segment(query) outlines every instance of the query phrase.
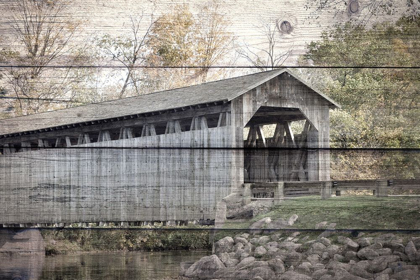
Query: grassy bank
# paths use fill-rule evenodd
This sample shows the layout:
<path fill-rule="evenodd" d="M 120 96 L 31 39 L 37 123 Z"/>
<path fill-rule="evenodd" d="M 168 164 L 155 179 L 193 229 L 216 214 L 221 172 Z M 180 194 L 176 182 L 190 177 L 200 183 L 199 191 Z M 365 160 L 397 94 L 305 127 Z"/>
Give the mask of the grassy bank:
<path fill-rule="evenodd" d="M 415 230 L 420 229 L 420 197 L 389 197 L 379 198 L 372 196 L 347 196 L 335 197 L 325 200 L 315 197 L 303 197 L 290 200 L 286 200 L 279 205 L 272 208 L 270 212 L 258 216 L 249 221 L 237 223 L 226 221 L 225 228 L 243 229 L 248 228 L 254 222 L 265 217 L 269 217 L 273 220 L 280 218 L 287 219 L 293 214 L 297 214 L 299 217 L 292 228 L 301 229 L 314 229 L 316 224 L 325 221 L 332 223 L 336 223 L 336 229 L 386 230 Z"/>
<path fill-rule="evenodd" d="M 119 250 L 140 251 L 182 250 L 210 249 L 211 247 L 208 228 L 204 227 L 174 227 L 170 228 L 140 228 L 118 229 L 109 229 L 105 228 L 97 229 L 76 229 L 42 230 L 41 232 L 44 237 L 47 255 L 56 254 L 63 254 L 84 251 L 115 251 Z"/>
<path fill-rule="evenodd" d="M 273 207 L 269 212 L 249 220 L 239 222 L 227 220 L 224 226 L 224 230 L 218 231 L 216 235 L 216 240 L 228 235 L 233 236 L 239 233 L 247 231 L 251 224 L 265 217 L 270 217 L 273 221 L 279 218 L 287 219 L 295 213 L 300 217 L 291 228 L 301 230 L 314 230 L 316 224 L 325 221 L 336 224 L 335 229 L 350 230 L 354 229 L 371 231 L 414 230 L 420 230 L 420 198 L 414 197 L 393 197 L 379 198 L 371 196 L 341 196 L 322 201 L 319 197 L 303 197 L 285 201 L 280 205 Z M 42 230 L 46 245 L 47 254 L 59 254 L 86 251 L 144 250 L 149 251 L 174 250 L 211 249 L 211 236 L 212 232 L 209 227 L 189 226 L 181 226 L 179 227 L 141 228 L 117 229 L 113 228 L 107 229 L 78 229 Z M 312 235 L 317 236 L 320 231 L 313 231 Z"/>

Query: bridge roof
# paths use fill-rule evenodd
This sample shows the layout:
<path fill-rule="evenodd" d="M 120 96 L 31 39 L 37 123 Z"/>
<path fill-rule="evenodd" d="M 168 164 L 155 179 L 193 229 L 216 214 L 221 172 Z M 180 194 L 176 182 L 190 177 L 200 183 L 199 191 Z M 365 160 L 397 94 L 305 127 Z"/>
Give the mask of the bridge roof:
<path fill-rule="evenodd" d="M 76 107 L 18 117 L 0 120 L 0 135 L 6 137 L 17 133 L 33 131 L 61 126 L 95 121 L 127 116 L 168 110 L 201 104 L 211 103 L 221 101 L 228 102 L 240 96 L 250 90 L 285 72 L 289 74 L 310 88 L 322 98 L 326 100 L 331 108 L 339 108 L 338 104 L 328 97 L 320 92 L 312 88 L 310 85 L 288 69 L 279 69 L 227 79 L 186 87 L 162 91 L 138 96 L 80 106 Z"/>

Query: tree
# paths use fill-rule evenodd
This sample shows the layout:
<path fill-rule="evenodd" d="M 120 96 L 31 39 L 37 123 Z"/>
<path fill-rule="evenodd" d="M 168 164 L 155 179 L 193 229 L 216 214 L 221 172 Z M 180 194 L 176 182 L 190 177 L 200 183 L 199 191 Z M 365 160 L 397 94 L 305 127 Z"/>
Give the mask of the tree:
<path fill-rule="evenodd" d="M 252 66 L 257 67 L 261 71 L 265 71 L 274 69 L 274 68 L 282 65 L 289 56 L 292 50 L 290 49 L 284 53 L 280 48 L 280 39 L 281 33 L 278 32 L 275 22 L 270 22 L 262 25 L 260 28 L 261 33 L 265 38 L 264 47 L 253 47 L 246 43 L 236 49 L 239 56 L 247 60 Z"/>
<path fill-rule="evenodd" d="M 159 73 L 152 74 L 161 82 L 161 88 L 167 88 L 191 84 L 195 80 L 202 82 L 207 80 L 210 67 L 223 60 L 229 51 L 234 38 L 231 33 L 227 29 L 231 23 L 224 17 L 220 10 L 220 5 L 216 0 L 208 5 L 201 7 L 199 16 L 194 16 L 187 5 L 177 5 L 172 13 L 164 14 L 157 19 L 150 33 L 149 39 L 147 43 L 150 50 L 150 54 L 147 59 L 148 65 L 166 67 L 167 69 L 159 69 Z M 197 68 L 190 69 L 185 66 L 193 66 Z"/>
<path fill-rule="evenodd" d="M 359 25 L 347 24 L 336 28 L 330 32 L 323 33 L 321 41 L 310 43 L 304 60 L 318 66 L 345 66 L 349 68 L 320 70 L 317 77 L 325 83 L 324 91 L 342 105 L 344 112 L 333 112 L 331 137 L 333 147 L 348 148 L 420 148 L 420 130 L 417 123 L 420 118 L 420 89 L 419 85 L 420 73 L 419 69 L 399 69 L 392 66 L 418 66 L 420 62 L 420 51 L 418 47 L 420 30 L 420 17 L 412 18 L 405 17 L 400 19 L 396 24 L 386 23 L 378 24 L 370 28 Z M 376 155 L 376 175 L 413 177 L 420 175 L 414 166 L 420 164 L 419 156 L 395 154 Z M 387 66 L 391 68 L 373 69 L 364 66 Z M 361 157 L 352 155 L 350 161 L 356 162 Z M 380 165 L 387 161 L 387 166 Z"/>
<path fill-rule="evenodd" d="M 153 24 L 153 17 L 145 32 L 141 33 L 141 25 L 144 20 L 144 16 L 142 16 L 130 17 L 131 25 L 131 36 L 119 36 L 114 38 L 109 35 L 104 36 L 98 40 L 97 45 L 102 53 L 107 57 L 120 63 L 125 67 L 125 76 L 123 79 L 123 83 L 117 97 L 120 98 L 130 95 L 137 95 L 141 94 L 141 83 L 145 80 L 136 68 L 136 66 L 144 65 L 147 53 L 146 42 Z M 134 94 L 127 93 L 128 88 L 134 88 Z"/>
<path fill-rule="evenodd" d="M 11 24 L 15 40 L 13 52 L 9 49 L 4 57 L 8 64 L 26 65 L 28 67 L 12 68 L 3 72 L 5 76 L 2 82 L 9 98 L 13 96 L 14 100 L 7 103 L 14 108 L 14 114 L 18 115 L 47 110 L 58 105 L 51 100 L 65 97 L 68 90 L 68 84 L 73 82 L 70 68 L 51 71 L 47 69 L 52 65 L 65 62 L 71 65 L 78 58 L 70 55 L 70 42 L 79 27 L 79 23 L 75 21 L 66 13 L 69 1 L 65 0 L 50 1 L 46 0 L 23 0 L 14 2 L 8 7 L 13 16 Z"/>
<path fill-rule="evenodd" d="M 420 15 L 420 2 L 413 0 L 402 1 L 398 0 L 367 0 L 363 1 L 357 0 L 322 0 L 318 1 L 308 0 L 306 2 L 305 8 L 310 11 L 309 20 L 319 20 L 322 16 L 322 12 L 332 13 L 334 17 L 342 17 L 346 15 L 355 23 L 366 26 L 370 23 L 372 18 L 379 18 L 384 16 L 403 15 L 414 18 Z"/>

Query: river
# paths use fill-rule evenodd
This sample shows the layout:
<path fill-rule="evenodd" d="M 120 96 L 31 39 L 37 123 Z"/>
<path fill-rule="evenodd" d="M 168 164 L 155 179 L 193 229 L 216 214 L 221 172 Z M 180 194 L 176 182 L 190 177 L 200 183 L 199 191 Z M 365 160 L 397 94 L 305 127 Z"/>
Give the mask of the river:
<path fill-rule="evenodd" d="M 50 256 L 36 255 L 24 255 L 2 256 L 0 259 L 0 279 L 30 280 L 83 279 L 95 280 L 104 279 L 171 279 L 179 277 L 180 262 L 193 262 L 208 254 L 208 251 L 168 251 L 164 252 L 100 252 Z"/>

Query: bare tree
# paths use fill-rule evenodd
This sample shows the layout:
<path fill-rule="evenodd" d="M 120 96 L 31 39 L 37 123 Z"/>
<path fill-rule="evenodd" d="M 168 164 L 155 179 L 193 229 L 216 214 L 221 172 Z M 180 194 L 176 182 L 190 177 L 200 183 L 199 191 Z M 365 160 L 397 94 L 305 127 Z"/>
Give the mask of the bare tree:
<path fill-rule="evenodd" d="M 80 24 L 72 19 L 67 13 L 69 1 L 65 0 L 50 1 L 46 0 L 19 0 L 8 6 L 13 17 L 11 24 L 15 40 L 14 44 L 15 50 L 6 55 L 6 59 L 9 64 L 27 65 L 23 68 L 13 68 L 5 72 L 4 86 L 9 94 L 15 97 L 15 101 L 12 105 L 17 115 L 31 113 L 49 109 L 57 105 L 50 100 L 66 97 L 66 85 L 70 79 L 70 68 L 62 70 L 48 71 L 47 67 L 59 63 L 72 64 L 75 57 L 69 55 L 71 41 Z"/>
<path fill-rule="evenodd" d="M 253 47 L 246 43 L 236 49 L 239 56 L 245 59 L 253 66 L 258 68 L 262 71 L 270 70 L 282 65 L 289 56 L 291 52 L 291 49 L 285 52 L 281 51 L 280 46 L 280 34 L 277 30 L 275 23 L 270 22 L 264 24 L 259 28 L 261 32 L 265 38 L 265 42 L 263 43 L 263 47 Z"/>
<path fill-rule="evenodd" d="M 141 28 L 144 18 L 143 14 L 135 17 L 130 15 L 131 27 L 131 35 L 123 37 L 122 36 L 114 37 L 107 35 L 98 40 L 98 45 L 100 49 L 108 58 L 121 64 L 125 67 L 126 72 L 123 83 L 119 92 L 118 98 L 121 98 L 127 95 L 127 89 L 130 85 L 133 87 L 136 95 L 140 95 L 140 85 L 142 78 L 139 74 L 136 66 L 144 65 L 146 58 L 146 41 L 153 26 L 153 16 L 151 17 L 151 21 L 144 33 L 142 33 Z"/>

